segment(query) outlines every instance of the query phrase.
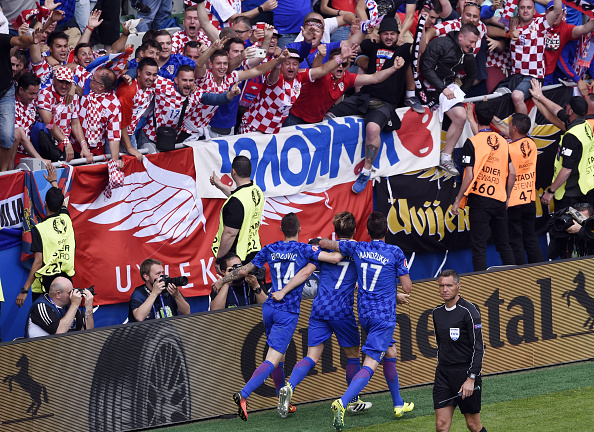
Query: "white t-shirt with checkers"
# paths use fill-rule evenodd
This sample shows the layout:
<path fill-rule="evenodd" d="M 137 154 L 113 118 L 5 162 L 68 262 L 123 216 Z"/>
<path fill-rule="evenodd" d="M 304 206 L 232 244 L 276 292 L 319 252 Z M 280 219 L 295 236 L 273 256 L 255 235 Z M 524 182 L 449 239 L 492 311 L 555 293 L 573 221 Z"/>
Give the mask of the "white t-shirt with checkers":
<path fill-rule="evenodd" d="M 91 91 L 86 95 L 81 98 L 79 117 L 81 120 L 81 124 L 91 152 L 96 153 L 92 150 L 103 150 L 106 138 L 109 141 L 116 141 L 120 139 L 121 129 L 121 120 L 120 103 L 114 92 L 98 93 Z"/>
<path fill-rule="evenodd" d="M 173 82 L 162 77 L 157 77 L 154 87 L 155 95 L 155 107 L 153 116 L 156 118 L 157 127 L 163 126 L 176 128 L 178 133 L 177 126 L 186 97 L 181 96 L 175 87 Z M 186 123 L 187 114 L 200 100 L 200 92 L 195 91 L 188 96 L 189 100 L 183 124 Z M 156 141 L 156 132 L 153 119 L 152 117 L 143 128 L 149 139 L 154 142 Z"/>
<path fill-rule="evenodd" d="M 187 43 L 192 40 L 187 35 L 183 29 L 173 34 L 172 39 L 172 46 L 171 50 L 172 54 L 184 54 L 184 49 Z M 200 29 L 197 37 L 197 41 L 201 42 L 207 46 L 211 45 L 210 41 L 202 29 Z"/>
<path fill-rule="evenodd" d="M 240 132 L 245 133 L 258 131 L 269 134 L 279 132 L 293 105 L 297 99 L 301 91 L 302 83 L 307 81 L 314 82 L 311 78 L 310 69 L 304 69 L 298 73 L 292 81 L 286 81 L 281 73 L 276 83 L 270 85 L 266 79 L 260 93 L 243 117 Z"/>
<path fill-rule="evenodd" d="M 545 59 L 544 55 L 545 47 L 545 35 L 546 31 L 550 26 L 545 17 L 535 17 L 528 26 L 516 28 L 521 31 L 518 39 L 510 41 L 511 63 L 511 73 L 543 79 L 545 72 Z"/>
<path fill-rule="evenodd" d="M 183 129 L 188 132 L 199 132 L 199 128 L 203 128 L 207 126 L 217 110 L 218 106 L 205 105 L 198 103 L 188 109 L 188 114 L 184 120 Z M 207 70 L 204 76 L 196 80 L 197 90 L 201 95 L 206 92 L 213 93 L 222 93 L 230 89 L 233 84 L 238 81 L 238 71 L 234 71 L 225 75 L 220 84 L 216 83 L 214 76 L 210 70 Z"/>
<path fill-rule="evenodd" d="M 79 107 L 80 101 L 78 95 L 75 94 L 73 100 L 70 104 L 65 104 L 65 98 L 58 95 L 54 90 L 53 85 L 44 89 L 39 92 L 37 100 L 37 108 L 40 110 L 45 110 L 52 113 L 52 123 L 47 125 L 49 130 L 55 125 L 59 127 L 67 138 L 71 136 L 71 120 L 78 118 Z"/>

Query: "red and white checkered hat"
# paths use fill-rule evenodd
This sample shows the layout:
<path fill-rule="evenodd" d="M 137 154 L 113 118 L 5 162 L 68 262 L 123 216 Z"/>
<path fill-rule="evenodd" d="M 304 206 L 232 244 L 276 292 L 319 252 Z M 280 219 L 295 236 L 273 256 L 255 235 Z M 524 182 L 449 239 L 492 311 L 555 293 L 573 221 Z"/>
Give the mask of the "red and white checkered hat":
<path fill-rule="evenodd" d="M 71 82 L 72 83 L 74 79 L 74 75 L 72 70 L 70 68 L 62 66 L 60 66 L 55 68 L 53 72 L 54 76 L 54 79 Z"/>

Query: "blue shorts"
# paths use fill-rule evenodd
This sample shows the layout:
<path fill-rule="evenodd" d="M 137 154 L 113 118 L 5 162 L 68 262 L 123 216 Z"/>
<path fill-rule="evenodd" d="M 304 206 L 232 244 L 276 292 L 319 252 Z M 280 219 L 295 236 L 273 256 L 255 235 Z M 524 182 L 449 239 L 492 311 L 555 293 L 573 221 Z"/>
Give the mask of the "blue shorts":
<path fill-rule="evenodd" d="M 329 339 L 334 332 L 341 347 L 354 347 L 360 345 L 360 340 L 359 329 L 354 316 L 339 320 L 319 320 L 310 316 L 309 320 L 308 339 L 308 347 L 317 346 L 323 343 Z"/>
<path fill-rule="evenodd" d="M 269 347 L 281 353 L 285 353 L 295 331 L 298 322 L 299 314 L 284 311 L 276 309 L 264 303 L 262 310 L 263 319 L 265 327 L 265 331 Z"/>
<path fill-rule="evenodd" d="M 392 343 L 396 324 L 395 322 L 388 322 L 378 319 L 363 318 L 359 317 L 359 322 L 362 328 L 367 334 L 367 338 L 365 343 L 362 348 L 363 352 L 375 360 L 379 363 L 382 359 L 385 352 Z"/>

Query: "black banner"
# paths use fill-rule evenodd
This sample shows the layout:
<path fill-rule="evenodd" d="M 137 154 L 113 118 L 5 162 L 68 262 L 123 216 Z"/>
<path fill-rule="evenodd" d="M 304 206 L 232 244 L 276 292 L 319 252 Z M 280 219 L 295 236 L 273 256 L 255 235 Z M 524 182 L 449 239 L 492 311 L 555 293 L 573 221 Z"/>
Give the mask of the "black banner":
<path fill-rule="evenodd" d="M 376 209 L 387 215 L 389 231 L 386 241 L 400 246 L 405 253 L 417 253 L 464 249 L 470 248 L 468 213 L 468 206 L 455 217 L 450 212 L 451 206 L 460 188 L 461 176 L 455 178 L 448 175 L 441 169 L 432 168 L 427 170 L 418 171 L 383 179 L 374 186 Z M 532 101 L 528 99 L 527 104 L 530 116 L 535 124 L 531 134 L 538 147 L 537 173 L 536 178 L 537 198 L 552 182 L 554 160 L 561 134 L 558 128 L 550 124 L 534 106 Z M 495 106 L 497 117 L 508 122 L 514 111 L 511 95 L 505 96 L 486 102 Z M 567 86 L 545 91 L 546 97 L 564 107 L 573 93 Z M 544 232 L 548 216 L 554 209 L 542 208 L 539 197 L 537 203 L 537 232 Z M 455 149 L 454 159 L 458 161 L 461 149 Z"/>

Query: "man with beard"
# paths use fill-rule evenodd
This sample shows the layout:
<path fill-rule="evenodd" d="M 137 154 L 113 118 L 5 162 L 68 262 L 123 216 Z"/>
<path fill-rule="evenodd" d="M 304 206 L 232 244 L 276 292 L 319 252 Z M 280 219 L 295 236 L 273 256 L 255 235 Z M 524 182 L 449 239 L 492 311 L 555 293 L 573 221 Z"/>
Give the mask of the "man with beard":
<path fill-rule="evenodd" d="M 427 97 L 439 101 L 442 110 L 451 119 L 451 124 L 447 131 L 445 149 L 439 164 L 451 175 L 456 176 L 460 174 L 454 165 L 451 154 L 457 142 L 461 135 L 466 118 L 466 114 L 462 102 L 464 95 L 460 90 L 465 91 L 471 87 L 476 76 L 476 62 L 473 53 L 480 36 L 478 28 L 473 24 L 467 23 L 461 27 L 459 32 L 451 32 L 445 37 L 432 40 L 428 45 L 421 59 L 421 73 L 428 89 Z M 465 72 L 461 87 L 454 83 L 461 70 Z"/>
<path fill-rule="evenodd" d="M 404 84 L 411 59 L 411 44 L 397 45 L 399 32 L 396 20 L 389 17 L 384 17 L 379 28 L 380 43 L 365 39 L 360 46 L 361 56 L 366 57 L 368 61 L 366 73 L 370 74 L 391 68 L 398 57 L 404 60 L 404 65 L 395 73 L 382 82 L 362 87 L 360 92 L 347 98 L 341 103 L 331 108 L 327 116 L 330 117 L 356 115 L 365 115 L 365 158 L 364 167 L 352 188 L 354 193 L 359 193 L 364 190 L 371 175 L 372 166 L 381 145 L 380 133 L 382 130 L 391 131 L 399 129 L 401 124 L 400 119 L 396 113 L 396 108 L 401 102 L 405 88 Z"/>
<path fill-rule="evenodd" d="M 531 82 L 533 77 L 543 82 L 545 74 L 545 60 L 546 34 L 562 12 L 562 0 L 554 0 L 554 9 L 544 16 L 535 17 L 535 0 L 520 0 L 518 4 L 518 13 L 519 23 L 515 30 L 510 32 L 511 70 L 512 74 L 508 82 L 502 85 L 513 91 L 511 96 L 516 112 L 527 114 L 527 108 L 524 100 L 530 96 Z"/>
<path fill-rule="evenodd" d="M 171 52 L 174 54 L 184 54 L 184 49 L 187 43 L 191 41 L 197 41 L 207 46 L 209 46 L 211 42 L 203 31 L 202 31 L 198 15 L 198 10 L 196 6 L 191 6 L 186 9 L 184 14 L 183 29 L 173 34 Z"/>
<path fill-rule="evenodd" d="M 322 121 L 327 112 L 344 94 L 349 88 L 375 84 L 385 80 L 404 65 L 404 59 L 397 57 L 392 67 L 370 74 L 360 74 L 352 73 L 347 70 L 349 66 L 349 60 L 345 59 L 340 65 L 329 74 L 322 77 L 313 82 L 305 82 L 302 89 L 300 96 L 295 103 L 288 117 L 282 126 L 289 126 L 306 123 L 314 123 Z M 340 54 L 340 47 L 330 51 L 330 59 Z"/>
<path fill-rule="evenodd" d="M 40 91 L 37 101 L 37 108 L 42 121 L 46 124 L 47 130 L 40 131 L 38 137 L 39 151 L 42 156 L 54 162 L 61 160 L 69 161 L 76 157 L 85 157 L 90 164 L 93 160 L 78 117 L 80 102 L 78 95 L 73 95 L 72 102 L 67 103 L 66 99 L 73 84 L 73 71 L 65 66 L 60 66 L 54 69 L 52 84 Z M 74 151 L 73 143 L 69 140 L 72 134 L 80 145 L 78 152 Z"/>
<path fill-rule="evenodd" d="M 344 59 L 350 58 L 352 51 L 351 47 L 343 46 L 340 54 L 319 67 L 311 69 L 299 70 L 299 65 L 303 60 L 295 49 L 290 49 L 282 53 L 287 53 L 281 64 L 280 68 L 274 69 L 267 75 L 264 86 L 259 95 L 244 116 L 241 125 L 240 133 L 245 133 L 258 131 L 264 133 L 278 133 L 300 93 L 303 83 L 307 81 L 312 82 L 326 75 L 343 63 Z M 266 65 L 277 61 L 278 59 L 266 63 Z"/>

